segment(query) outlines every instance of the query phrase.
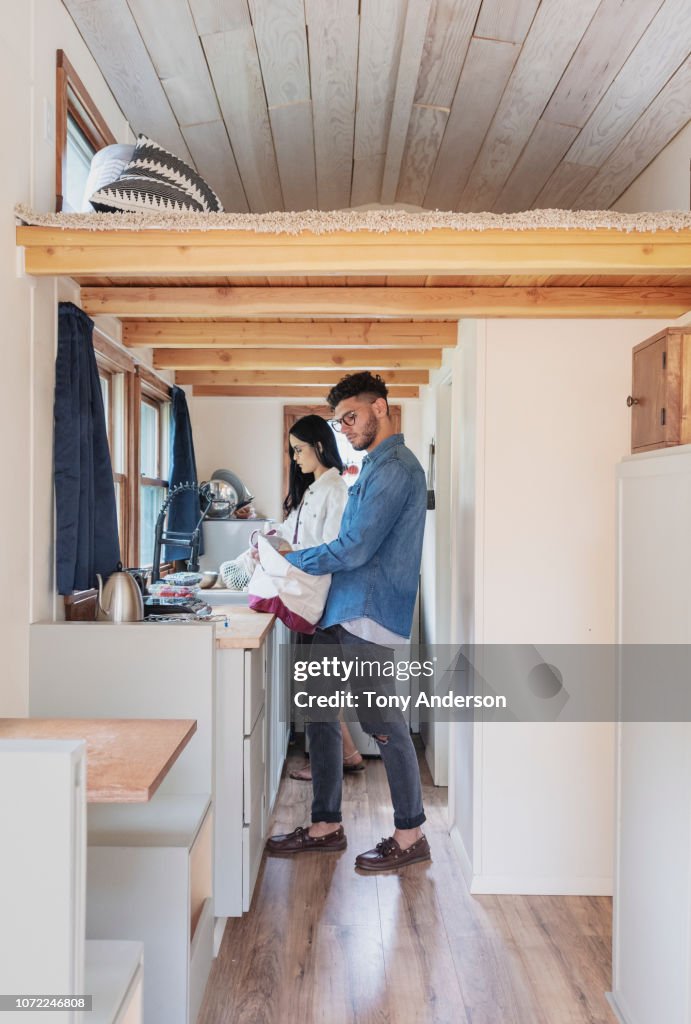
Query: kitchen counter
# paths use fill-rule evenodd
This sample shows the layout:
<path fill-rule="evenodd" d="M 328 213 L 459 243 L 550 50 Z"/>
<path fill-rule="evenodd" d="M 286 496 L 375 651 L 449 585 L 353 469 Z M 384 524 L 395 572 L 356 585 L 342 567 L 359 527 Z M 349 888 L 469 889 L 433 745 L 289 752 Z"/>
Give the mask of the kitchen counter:
<path fill-rule="evenodd" d="M 252 649 L 261 647 L 272 629 L 276 619 L 275 615 L 256 612 L 245 606 L 240 606 L 236 604 L 217 604 L 214 600 L 213 609 L 215 614 L 223 614 L 227 616 L 228 627 L 222 622 L 216 621 L 216 648 L 221 649 Z"/>
<path fill-rule="evenodd" d="M 94 803 L 114 802 L 119 803 L 145 802 L 149 801 L 197 729 L 195 720 L 124 719 L 0 718 L 0 739 L 84 739 L 87 745 L 87 801 Z"/>

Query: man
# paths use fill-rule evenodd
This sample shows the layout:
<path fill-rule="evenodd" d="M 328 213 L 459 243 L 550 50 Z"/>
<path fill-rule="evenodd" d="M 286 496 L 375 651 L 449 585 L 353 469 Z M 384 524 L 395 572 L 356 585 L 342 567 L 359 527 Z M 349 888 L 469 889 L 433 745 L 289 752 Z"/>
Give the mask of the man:
<path fill-rule="evenodd" d="M 404 643 L 410 634 L 418 583 L 426 510 L 426 483 L 423 468 L 391 424 L 385 382 L 368 371 L 345 376 L 330 392 L 327 400 L 335 415 L 333 426 L 343 432 L 355 450 L 366 450 L 359 480 L 351 487 L 338 538 L 333 542 L 287 554 L 288 561 L 311 575 L 333 574 L 326 609 L 312 643 L 315 648 L 326 646 L 348 660 L 362 655 L 370 665 L 392 659 L 391 644 Z M 380 712 L 380 717 L 359 707 L 358 716 L 364 729 L 376 737 L 387 775 L 394 811 L 394 834 L 355 859 L 358 870 L 383 872 L 430 858 L 429 845 L 420 827 L 425 819 L 417 757 L 407 725 L 399 710 Z M 267 851 L 279 855 L 346 849 L 347 841 L 341 821 L 342 751 L 340 724 L 334 714 L 333 720 L 308 723 L 313 785 L 312 825 L 268 840 Z M 320 679 L 320 692 L 336 692 L 341 684 L 336 678 Z M 376 677 L 358 683 L 360 691 L 377 689 Z"/>

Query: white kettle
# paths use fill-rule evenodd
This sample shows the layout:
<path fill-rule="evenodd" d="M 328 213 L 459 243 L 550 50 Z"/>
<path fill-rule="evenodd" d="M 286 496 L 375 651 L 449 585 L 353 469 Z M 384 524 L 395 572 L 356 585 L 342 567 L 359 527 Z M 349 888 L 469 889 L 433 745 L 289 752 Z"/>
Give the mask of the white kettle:
<path fill-rule="evenodd" d="M 139 621 L 144 620 L 144 608 L 141 590 L 133 577 L 122 569 L 122 564 L 118 563 L 117 571 L 112 573 L 104 585 L 101 574 L 97 574 L 99 587 L 98 610 L 97 619 L 103 621 L 109 621 L 116 623 Z"/>

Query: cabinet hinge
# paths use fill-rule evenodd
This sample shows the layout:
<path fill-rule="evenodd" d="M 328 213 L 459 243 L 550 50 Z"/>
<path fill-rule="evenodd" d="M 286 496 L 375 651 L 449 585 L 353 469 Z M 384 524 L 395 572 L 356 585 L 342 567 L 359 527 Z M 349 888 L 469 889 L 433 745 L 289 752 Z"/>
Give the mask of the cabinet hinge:
<path fill-rule="evenodd" d="M 665 426 L 666 424 L 666 409 L 663 407 L 661 410 L 660 418 L 661 426 Z"/>
<path fill-rule="evenodd" d="M 662 369 L 666 371 L 667 355 L 666 351 L 662 351 Z"/>

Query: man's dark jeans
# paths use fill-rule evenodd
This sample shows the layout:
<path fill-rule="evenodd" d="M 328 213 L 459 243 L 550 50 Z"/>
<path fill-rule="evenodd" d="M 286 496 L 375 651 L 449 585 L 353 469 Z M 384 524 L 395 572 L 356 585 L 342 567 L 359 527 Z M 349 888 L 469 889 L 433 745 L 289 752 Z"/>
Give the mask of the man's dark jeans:
<path fill-rule="evenodd" d="M 372 712 L 368 710 L 361 695 L 365 690 L 388 694 L 392 690 L 374 673 L 368 677 L 351 678 L 349 682 L 352 693 L 360 698 L 358 717 L 363 729 L 377 740 L 386 772 L 394 810 L 394 824 L 397 829 L 409 829 L 417 827 L 425 821 L 420 776 L 417 757 L 408 726 L 399 709 Z M 313 787 L 312 822 L 338 822 L 342 820 L 341 810 L 343 767 L 343 754 L 340 724 L 335 711 L 329 721 L 312 721 L 307 724 Z M 377 662 L 391 661 L 394 655 L 391 650 L 365 641 L 351 634 L 339 624 L 324 630 L 317 630 L 312 641 L 312 656 L 316 656 L 313 648 L 334 647 L 334 656 L 356 661 L 360 655 L 368 661 Z M 342 686 L 336 678 L 320 678 L 319 693 L 336 693 Z"/>

